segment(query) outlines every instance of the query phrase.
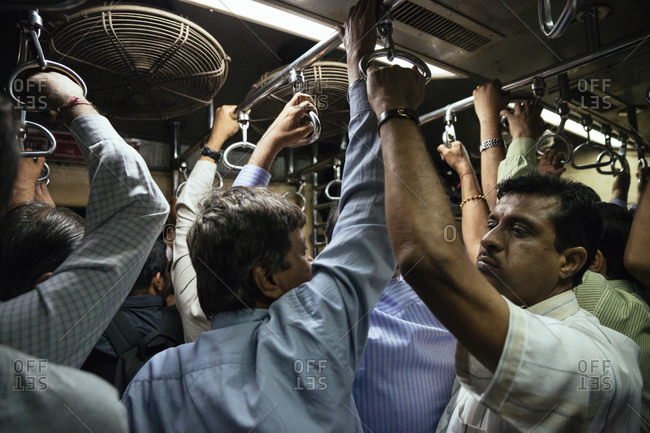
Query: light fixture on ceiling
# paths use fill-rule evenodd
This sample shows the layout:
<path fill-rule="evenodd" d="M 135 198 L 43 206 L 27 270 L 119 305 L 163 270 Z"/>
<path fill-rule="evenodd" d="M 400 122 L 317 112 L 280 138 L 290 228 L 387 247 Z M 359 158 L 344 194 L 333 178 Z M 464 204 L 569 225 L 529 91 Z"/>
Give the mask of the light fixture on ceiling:
<path fill-rule="evenodd" d="M 587 134 L 583 126 L 579 123 L 570 119 L 568 119 L 565 124 L 565 130 L 581 137 L 586 138 Z M 546 109 L 543 109 L 541 115 L 542 119 L 547 123 L 557 126 L 560 122 L 561 118 L 558 114 Z M 600 144 L 605 144 L 605 136 L 599 131 L 592 129 L 590 132 L 590 141 Z M 621 146 L 621 142 L 612 136 L 611 141 L 612 148 L 618 148 Z"/>
<path fill-rule="evenodd" d="M 249 0 L 180 0 L 183 2 L 207 8 L 211 11 L 216 11 L 281 31 L 315 41 L 321 41 L 329 38 L 335 30 L 334 26 L 317 21 L 287 10 L 280 9 L 257 1 Z M 449 71 L 430 63 L 425 62 L 431 71 L 432 78 L 452 78 L 458 76 L 453 72 Z M 412 64 L 396 60 L 392 63 L 411 68 Z M 377 45 L 376 49 L 383 49 L 381 45 Z"/>

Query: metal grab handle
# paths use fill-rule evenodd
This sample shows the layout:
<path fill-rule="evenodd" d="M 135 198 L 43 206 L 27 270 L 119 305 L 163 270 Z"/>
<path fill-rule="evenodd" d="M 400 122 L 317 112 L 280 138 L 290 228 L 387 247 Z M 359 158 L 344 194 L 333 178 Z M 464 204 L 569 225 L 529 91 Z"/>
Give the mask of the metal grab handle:
<path fill-rule="evenodd" d="M 314 142 L 319 139 L 321 132 L 321 124 L 320 120 L 318 116 L 315 112 L 311 111 L 310 110 L 309 115 L 311 122 L 313 125 L 313 132 L 309 135 L 292 146 L 290 147 L 298 147 L 310 144 Z"/>
<path fill-rule="evenodd" d="M 614 164 L 617 158 L 614 154 L 609 151 L 606 147 L 598 144 L 588 141 L 582 143 L 575 148 L 573 152 L 573 159 L 571 163 L 574 168 L 580 170 L 586 169 L 603 167 Z M 586 164 L 579 164 L 576 162 L 578 154 L 586 150 L 601 150 L 601 153 L 598 155 L 596 163 Z M 609 156 L 609 160 L 605 161 L 601 161 L 605 156 Z"/>
<path fill-rule="evenodd" d="M 224 152 L 222 160 L 225 166 L 233 170 L 241 170 L 245 167 L 230 163 L 229 159 L 228 159 L 231 152 L 236 149 L 242 148 L 254 150 L 256 147 L 256 145 L 249 143 L 245 141 L 241 141 L 233 144 L 228 147 Z"/>
<path fill-rule="evenodd" d="M 50 180 L 50 176 L 51 170 L 47 163 L 46 164 L 45 162 L 43 167 L 45 171 L 45 174 L 38 178 L 37 181 L 38 182 L 45 182 L 47 187 L 48 184 L 49 186 Z"/>
<path fill-rule="evenodd" d="M 68 67 L 62 64 L 52 61 L 44 60 L 44 67 L 39 60 L 34 60 L 22 64 L 17 67 L 9 79 L 7 88 L 10 98 L 21 108 L 30 111 L 45 111 L 48 107 L 39 108 L 39 109 L 27 107 L 27 104 L 19 100 L 14 93 L 14 82 L 21 73 L 31 69 L 38 69 L 43 71 L 50 70 L 54 70 L 68 76 L 71 79 L 82 88 L 84 98 L 87 94 L 87 87 L 84 81 L 78 74 Z"/>
<path fill-rule="evenodd" d="M 551 0 L 538 0 L 538 15 L 540 27 L 546 37 L 553 39 L 559 38 L 566 30 L 580 8 L 581 0 L 567 0 L 567 2 L 557 21 L 554 21 L 552 15 Z"/>
<path fill-rule="evenodd" d="M 417 67 L 418 69 L 425 79 L 425 84 L 428 84 L 432 77 L 431 72 L 426 63 L 416 56 L 404 51 L 391 49 L 382 49 L 380 50 L 374 51 L 363 56 L 359 63 L 359 70 L 363 77 L 367 80 L 367 70 L 371 61 L 380 57 L 387 57 L 391 61 L 396 58 L 406 61 Z"/>
<path fill-rule="evenodd" d="M 302 204 L 300 207 L 302 212 L 303 211 L 304 211 L 306 207 L 307 202 L 305 197 L 302 193 L 305 184 L 302 180 L 299 185 L 299 187 L 297 191 L 286 191 L 283 195 L 284 199 L 285 198 L 291 195 L 295 195 L 296 196 L 301 200 Z"/>
<path fill-rule="evenodd" d="M 338 179 L 334 179 L 327 184 L 325 188 L 324 193 L 327 198 L 328 199 L 333 201 L 336 200 L 340 200 L 341 196 L 333 196 L 330 191 L 330 188 L 335 185 L 339 185 L 343 182 L 342 181 Z"/>
<path fill-rule="evenodd" d="M 48 129 L 41 125 L 37 123 L 29 121 L 25 121 L 21 127 L 31 127 L 39 130 L 45 135 L 47 140 L 51 143 L 50 147 L 46 150 L 42 151 L 20 151 L 20 157 L 48 157 L 54 153 L 57 145 L 56 140 L 54 136 Z"/>
<path fill-rule="evenodd" d="M 452 142 L 456 141 L 456 134 L 454 124 L 456 121 L 456 117 L 454 111 L 450 109 L 446 112 L 445 117 L 445 130 L 442 136 L 442 141 L 446 147 L 450 148 L 452 143 Z"/>
<path fill-rule="evenodd" d="M 607 150 L 600 153 L 597 158 L 597 162 L 600 163 L 602 159 L 606 156 L 610 156 L 610 161 L 609 159 L 608 164 L 604 164 L 603 166 L 610 165 L 612 169 L 608 170 L 603 170 L 602 166 L 596 167 L 598 173 L 606 175 L 616 175 L 625 172 L 626 162 L 619 157 L 616 153 L 612 153 Z M 616 169 L 615 165 L 618 160 L 621 164 L 621 169 Z"/>
<path fill-rule="evenodd" d="M 223 155 L 222 161 L 226 167 L 232 170 L 242 170 L 245 166 L 239 166 L 230 162 L 228 158 L 231 152 L 236 149 L 241 148 L 249 149 L 253 150 L 257 147 L 253 144 L 247 142 L 247 130 L 249 126 L 249 122 L 250 118 L 248 112 L 239 112 L 237 117 L 242 133 L 242 141 L 233 144 L 229 146 L 226 150 Z"/>
<path fill-rule="evenodd" d="M 536 143 L 537 152 L 540 156 L 544 154 L 543 149 L 551 146 L 544 146 L 544 143 L 552 138 L 554 140 L 554 144 L 560 142 L 563 144 L 566 149 L 568 156 L 565 160 L 560 160 L 561 164 L 566 164 L 570 163 L 573 159 L 573 145 L 564 135 L 556 133 L 551 132 L 543 135 L 538 139 Z"/>
<path fill-rule="evenodd" d="M 425 79 L 425 84 L 431 80 L 431 72 L 426 63 L 416 56 L 407 52 L 400 50 L 395 50 L 392 37 L 393 29 L 393 19 L 389 8 L 387 11 L 384 7 L 385 15 L 377 24 L 377 29 L 384 43 L 384 49 L 374 51 L 363 56 L 359 62 L 359 71 L 365 80 L 367 77 L 367 69 L 371 61 L 379 57 L 387 57 L 388 61 L 392 62 L 394 58 L 402 59 L 417 67 Z"/>

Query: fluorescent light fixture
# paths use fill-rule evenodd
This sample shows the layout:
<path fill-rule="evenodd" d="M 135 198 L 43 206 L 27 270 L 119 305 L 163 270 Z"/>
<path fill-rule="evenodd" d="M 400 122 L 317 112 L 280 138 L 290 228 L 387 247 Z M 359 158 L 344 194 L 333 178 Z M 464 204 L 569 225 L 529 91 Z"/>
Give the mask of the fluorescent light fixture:
<path fill-rule="evenodd" d="M 321 41 L 329 38 L 336 31 L 334 27 L 289 11 L 277 8 L 252 0 L 180 0 L 184 2 L 208 8 L 212 11 L 217 11 L 284 32 L 315 41 Z M 453 73 L 432 64 L 427 63 L 433 78 L 449 78 L 457 76 Z M 413 67 L 410 63 L 397 60 L 393 63 L 407 67 Z M 384 48 L 378 45 L 377 49 Z"/>
<path fill-rule="evenodd" d="M 586 139 L 587 134 L 584 128 L 581 124 L 570 119 L 568 119 L 565 124 L 565 130 Z M 541 116 L 544 121 L 556 126 L 560 124 L 561 118 L 558 114 L 543 108 Z M 600 132 L 594 129 L 590 130 L 590 141 L 605 145 L 605 136 Z M 622 144 L 619 140 L 612 137 L 611 140 L 611 144 L 613 148 L 619 148 Z M 580 143 L 574 143 L 575 146 Z"/>

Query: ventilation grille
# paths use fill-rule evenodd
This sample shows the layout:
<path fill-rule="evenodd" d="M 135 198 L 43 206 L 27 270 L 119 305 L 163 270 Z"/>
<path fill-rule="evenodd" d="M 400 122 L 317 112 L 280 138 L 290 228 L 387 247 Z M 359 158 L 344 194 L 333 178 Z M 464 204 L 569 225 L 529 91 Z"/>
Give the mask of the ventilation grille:
<path fill-rule="evenodd" d="M 421 6 L 408 1 L 402 3 L 394 9 L 392 13 L 395 20 L 449 43 L 469 52 L 471 52 L 485 45 L 492 40 L 463 26 Z"/>
<path fill-rule="evenodd" d="M 347 125 L 349 118 L 349 104 L 347 100 L 348 79 L 347 74 L 347 67 L 346 63 L 327 61 L 317 61 L 302 71 L 305 78 L 304 88 L 303 92 L 311 95 L 315 101 L 321 123 L 321 139 L 339 135 L 347 130 Z M 293 96 L 293 89 L 291 84 L 285 84 L 272 93 L 253 107 L 251 113 L 251 127 L 262 134 L 282 110 L 286 104 Z M 254 85 L 251 91 L 255 90 L 276 74 L 281 68 L 266 74 Z"/>
<path fill-rule="evenodd" d="M 88 87 L 88 98 L 110 117 L 137 120 L 164 120 L 182 115 L 208 105 L 225 82 L 228 70 L 228 58 L 217 41 L 201 27 L 177 15 L 155 8 L 127 5 L 91 8 L 67 17 L 51 31 L 50 47 L 57 59 L 71 67 L 83 77 Z"/>

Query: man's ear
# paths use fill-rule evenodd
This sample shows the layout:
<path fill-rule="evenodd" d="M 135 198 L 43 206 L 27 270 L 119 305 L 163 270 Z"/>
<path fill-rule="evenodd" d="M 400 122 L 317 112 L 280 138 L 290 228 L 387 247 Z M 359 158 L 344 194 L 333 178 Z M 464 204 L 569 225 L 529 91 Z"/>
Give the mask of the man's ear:
<path fill-rule="evenodd" d="M 157 272 L 153 278 L 152 278 L 150 286 L 150 294 L 158 295 L 161 293 L 164 286 L 164 279 L 161 274 L 160 272 Z"/>
<path fill-rule="evenodd" d="M 592 264 L 589 269 L 593 272 L 598 273 L 606 277 L 607 267 L 607 260 L 599 249 L 598 249 L 594 258 L 594 262 Z"/>
<path fill-rule="evenodd" d="M 53 272 L 46 272 L 39 276 L 37 280 L 35 281 L 34 286 L 35 287 L 39 284 L 45 281 L 51 277 L 52 273 Z"/>
<path fill-rule="evenodd" d="M 269 269 L 265 267 L 256 267 L 253 271 L 253 275 L 254 281 L 263 299 L 277 299 L 284 293 L 281 289 L 273 273 L 271 273 Z"/>
<path fill-rule="evenodd" d="M 560 273 L 559 277 L 562 279 L 567 279 L 572 277 L 580 271 L 587 261 L 587 253 L 585 247 L 572 247 L 564 250 L 563 253 L 564 261 L 560 267 Z"/>

